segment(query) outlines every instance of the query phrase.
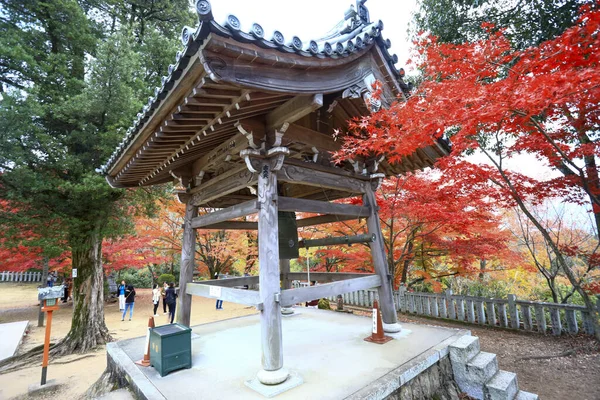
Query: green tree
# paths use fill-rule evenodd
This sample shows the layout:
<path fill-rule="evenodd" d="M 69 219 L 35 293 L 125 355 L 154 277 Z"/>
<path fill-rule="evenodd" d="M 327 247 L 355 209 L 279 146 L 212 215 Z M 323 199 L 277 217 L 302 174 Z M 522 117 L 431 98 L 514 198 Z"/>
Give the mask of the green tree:
<path fill-rule="evenodd" d="M 486 37 L 486 31 L 482 27 L 482 23 L 492 23 L 499 27 L 506 28 L 507 36 L 515 47 L 521 49 L 530 46 L 535 46 L 546 40 L 551 39 L 559 35 L 567 28 L 573 25 L 578 15 L 579 8 L 585 4 L 593 3 L 593 0 L 558 0 L 554 1 L 540 0 L 521 0 L 515 1 L 497 0 L 419 0 L 419 10 L 413 16 L 412 28 L 414 32 L 426 31 L 439 38 L 442 42 L 446 42 L 458 44 L 481 39 Z"/>
<path fill-rule="evenodd" d="M 0 0 L 0 81 L 2 85 L 0 108 L 0 197 L 21 205 L 18 218 L 4 218 L 0 223 L 11 225 L 18 223 L 49 239 L 48 243 L 62 243 L 72 252 L 72 266 L 78 270 L 78 276 L 74 281 L 74 310 L 71 330 L 54 352 L 56 354 L 86 351 L 111 339 L 104 321 L 103 302 L 103 274 L 101 248 L 103 238 L 119 234 L 131 227 L 128 216 L 137 211 L 149 211 L 155 201 L 150 201 L 160 190 L 131 191 L 111 189 L 96 170 L 110 155 L 137 112 L 158 83 L 166 65 L 174 59 L 178 30 L 191 19 L 186 0 L 177 1 L 55 0 L 50 2 L 35 0 Z M 170 39 L 162 39 L 162 33 L 167 34 Z"/>

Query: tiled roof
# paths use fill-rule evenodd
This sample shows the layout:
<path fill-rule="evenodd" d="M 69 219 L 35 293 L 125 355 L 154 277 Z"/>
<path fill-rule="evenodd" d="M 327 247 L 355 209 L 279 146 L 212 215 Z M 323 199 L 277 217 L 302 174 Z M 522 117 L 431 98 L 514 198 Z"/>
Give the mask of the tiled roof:
<path fill-rule="evenodd" d="M 391 42 L 381 36 L 383 25 L 382 21 L 370 22 L 368 11 L 364 4 L 366 0 L 358 0 L 356 8 L 352 5 L 345 13 L 344 19 L 326 37 L 305 41 L 296 36 L 286 39 L 280 31 L 274 31 L 270 38 L 266 38 L 264 30 L 258 23 L 254 23 L 249 32 L 242 31 L 239 19 L 233 15 L 229 15 L 224 22 L 218 23 L 213 17 L 211 3 L 207 0 L 197 0 L 195 9 L 198 15 L 199 23 L 196 28 L 184 27 L 181 37 L 183 49 L 177 53 L 175 63 L 169 66 L 167 75 L 163 76 L 160 87 L 155 88 L 154 93 L 133 122 L 132 126 L 128 129 L 124 138 L 100 171 L 104 174 L 108 173 L 137 135 L 140 129 L 164 99 L 177 81 L 195 53 L 211 33 L 246 43 L 251 43 L 266 49 L 272 49 L 286 53 L 295 53 L 303 56 L 335 59 L 348 56 L 375 42 L 380 48 L 393 73 L 400 79 L 400 75 L 394 64 L 398 61 L 398 57 L 389 53 Z"/>

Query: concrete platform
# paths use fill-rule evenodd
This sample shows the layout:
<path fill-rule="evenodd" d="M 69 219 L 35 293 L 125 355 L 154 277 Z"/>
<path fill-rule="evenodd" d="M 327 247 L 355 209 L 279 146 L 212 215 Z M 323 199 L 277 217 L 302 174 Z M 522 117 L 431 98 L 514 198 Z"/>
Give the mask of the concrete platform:
<path fill-rule="evenodd" d="M 13 356 L 16 352 L 22 340 L 29 323 L 29 321 L 19 321 L 16 322 L 0 324 L 0 341 L 0 361 Z"/>
<path fill-rule="evenodd" d="M 283 319 L 284 366 L 303 380 L 302 384 L 276 396 L 277 400 L 302 399 L 383 398 L 448 354 L 448 345 L 469 331 L 404 323 L 402 332 L 390 335 L 396 339 L 382 345 L 366 342 L 362 340 L 369 335 L 372 325 L 371 318 L 329 311 L 297 307 L 295 317 Z M 253 379 L 260 368 L 260 326 L 258 314 L 193 327 L 192 352 L 192 369 L 175 371 L 162 378 L 154 368 L 140 367 L 132 363 L 142 357 L 145 338 L 143 337 L 107 344 L 109 361 L 125 375 L 138 396 L 150 399 L 206 398 L 215 399 L 264 399 L 265 397 L 244 384 Z"/>

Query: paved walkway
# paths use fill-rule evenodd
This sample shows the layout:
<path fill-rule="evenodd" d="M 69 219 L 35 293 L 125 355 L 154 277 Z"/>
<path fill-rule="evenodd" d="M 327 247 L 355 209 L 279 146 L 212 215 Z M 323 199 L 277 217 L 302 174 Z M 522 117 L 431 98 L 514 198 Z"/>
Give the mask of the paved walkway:
<path fill-rule="evenodd" d="M 399 376 L 392 380 L 397 386 L 398 378 L 404 370 L 415 373 L 427 367 L 438 360 L 448 344 L 467 332 L 459 330 L 412 324 L 403 324 L 403 331 L 392 335 L 396 340 L 380 345 L 366 342 L 362 340 L 369 335 L 372 327 L 372 319 L 341 313 L 297 307 L 295 316 L 284 317 L 283 324 L 284 352 L 284 364 L 291 372 L 300 376 L 304 383 L 278 396 L 279 400 L 338 399 L 360 393 L 393 371 L 397 371 Z M 245 382 L 253 378 L 260 368 L 261 349 L 259 315 L 252 315 L 193 327 L 192 352 L 192 369 L 173 372 L 162 378 L 154 368 L 138 367 L 132 363 L 143 356 L 145 337 L 108 344 L 109 357 L 127 372 L 130 382 L 149 398 L 164 399 L 179 399 L 199 397 L 214 399 L 252 399 L 261 400 L 265 398 L 246 386 Z"/>
<path fill-rule="evenodd" d="M 30 321 L 19 321 L 10 323 L 0 324 L 0 341 L 0 361 L 1 361 L 14 355 L 23 338 L 28 325 Z"/>

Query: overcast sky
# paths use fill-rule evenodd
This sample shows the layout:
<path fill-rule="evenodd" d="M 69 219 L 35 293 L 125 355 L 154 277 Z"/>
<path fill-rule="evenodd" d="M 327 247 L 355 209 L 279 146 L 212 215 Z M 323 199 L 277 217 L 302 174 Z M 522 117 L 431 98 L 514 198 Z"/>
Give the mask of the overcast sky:
<path fill-rule="evenodd" d="M 265 36 L 268 40 L 275 29 L 281 31 L 288 42 L 295 34 L 305 43 L 312 39 L 321 37 L 343 19 L 345 11 L 356 2 L 349 0 L 303 0 L 299 1 L 269 0 L 211 0 L 213 14 L 217 22 L 223 22 L 229 14 L 236 15 L 242 24 L 242 30 L 249 31 L 252 23 L 258 23 L 265 29 Z M 369 10 L 371 21 L 383 20 L 384 24 L 383 37 L 392 41 L 391 53 L 396 53 L 399 58 L 398 68 L 404 66 L 409 54 L 409 41 L 407 35 L 408 24 L 411 18 L 411 13 L 416 9 L 416 0 L 393 1 L 389 0 L 369 0 L 365 3 Z"/>

